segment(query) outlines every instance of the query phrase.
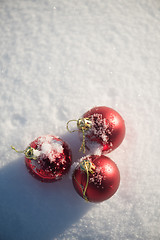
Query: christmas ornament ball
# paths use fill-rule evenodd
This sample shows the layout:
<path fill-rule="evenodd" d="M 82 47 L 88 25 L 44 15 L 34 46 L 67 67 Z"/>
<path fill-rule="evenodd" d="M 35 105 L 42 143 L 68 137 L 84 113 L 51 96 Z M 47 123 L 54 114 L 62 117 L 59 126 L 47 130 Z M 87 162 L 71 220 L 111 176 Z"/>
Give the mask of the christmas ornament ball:
<path fill-rule="evenodd" d="M 120 174 L 118 168 L 114 162 L 109 158 L 103 155 L 99 156 L 95 155 L 89 155 L 87 156 L 86 156 L 81 159 L 79 164 L 74 171 L 72 177 L 73 186 L 78 194 L 87 201 L 92 202 L 101 202 L 108 199 L 114 195 L 117 190 L 119 186 L 120 180 Z"/>
<path fill-rule="evenodd" d="M 85 133 L 85 137 L 89 140 L 88 141 L 94 142 L 92 141 L 99 143 L 102 147 L 102 152 L 110 152 L 118 147 L 122 142 L 124 138 L 125 134 L 125 123 L 123 119 L 118 112 L 111 108 L 103 106 L 98 106 L 100 107 L 95 107 L 88 111 L 83 115 L 83 118 L 86 119 L 90 120 L 91 125 L 87 130 Z M 87 146 L 87 142 L 86 140 L 86 144 Z"/>
<path fill-rule="evenodd" d="M 45 135 L 47 136 L 43 136 L 39 137 L 32 142 L 30 144 L 29 148 L 26 149 L 31 149 L 31 157 L 30 154 L 25 155 L 25 162 L 26 166 L 28 169 L 30 174 L 37 179 L 43 182 L 53 182 L 59 180 L 69 171 L 71 164 L 72 160 L 71 151 L 66 142 L 65 142 L 61 139 L 52 135 Z"/>

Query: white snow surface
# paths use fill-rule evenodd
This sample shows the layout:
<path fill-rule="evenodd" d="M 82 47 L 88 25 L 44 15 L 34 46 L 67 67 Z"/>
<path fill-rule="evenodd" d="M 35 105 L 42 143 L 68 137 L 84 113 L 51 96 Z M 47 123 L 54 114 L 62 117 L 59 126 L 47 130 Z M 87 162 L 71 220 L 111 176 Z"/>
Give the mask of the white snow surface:
<path fill-rule="evenodd" d="M 141 240 L 160 240 L 160 163 L 159 159 L 160 153 L 159 141 L 160 137 L 159 123 L 160 115 L 160 0 L 91 0 L 69 0 L 27 0 L 0 0 L 0 155 L 0 240 L 113 240 Z M 94 106 L 108 106 L 119 112 L 125 120 L 126 126 L 126 135 L 122 144 L 115 150 L 107 155 L 117 164 L 120 171 L 121 179 L 120 187 L 114 196 L 108 200 L 98 204 L 86 203 L 74 190 L 70 177 L 71 172 L 61 180 L 54 183 L 42 183 L 35 179 L 28 173 L 24 163 L 24 156 L 16 153 L 9 146 L 13 145 L 18 149 L 23 150 L 37 137 L 49 134 L 59 136 L 71 146 L 74 164 L 84 155 L 78 151 L 81 143 L 77 132 L 69 133 L 66 129 L 66 122 L 71 119 L 77 119 Z"/>

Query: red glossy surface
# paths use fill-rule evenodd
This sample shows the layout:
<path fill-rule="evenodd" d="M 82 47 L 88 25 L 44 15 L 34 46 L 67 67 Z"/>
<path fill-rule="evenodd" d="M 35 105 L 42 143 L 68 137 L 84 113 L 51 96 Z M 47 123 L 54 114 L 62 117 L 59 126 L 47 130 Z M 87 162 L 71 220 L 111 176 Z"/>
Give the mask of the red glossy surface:
<path fill-rule="evenodd" d="M 117 190 L 119 186 L 120 180 L 120 174 L 118 168 L 114 162 L 109 158 L 105 156 L 100 156 L 92 155 L 89 157 L 94 164 L 95 166 L 95 170 L 93 174 L 89 172 L 89 181 L 88 186 L 86 192 L 86 196 L 89 202 L 101 202 L 108 199 L 114 195 L 114 194 Z M 75 189 L 80 196 L 83 197 L 83 193 L 82 189 L 84 189 L 86 185 L 87 179 L 87 174 L 86 172 L 81 170 L 80 166 L 78 166 L 75 170 L 72 177 L 73 184 Z M 88 158 L 87 156 L 86 159 Z"/>
<path fill-rule="evenodd" d="M 50 160 L 45 154 L 41 154 L 38 158 L 37 160 L 31 160 L 25 157 L 25 162 L 28 169 L 31 175 L 35 177 L 37 179 L 43 182 L 53 182 L 61 179 L 63 175 L 67 173 L 68 172 L 71 165 L 72 160 L 71 159 L 71 152 L 68 146 L 65 142 L 60 139 L 56 137 L 51 135 L 46 135 L 48 136 L 39 137 L 33 141 L 30 145 L 32 147 L 37 150 L 41 151 L 42 149 L 43 144 L 50 144 L 51 141 L 54 141 L 54 143 L 58 143 L 63 147 L 63 151 L 62 152 L 58 152 L 58 151 L 54 149 L 54 144 L 52 143 L 51 155 L 54 158 Z"/>
<path fill-rule="evenodd" d="M 84 118 L 88 117 L 88 118 L 92 117 L 96 121 L 97 117 L 95 116 L 100 116 L 101 118 L 101 122 L 98 126 L 96 122 L 95 124 L 95 130 L 91 129 L 87 134 L 86 132 L 86 137 L 91 141 L 95 141 L 99 143 L 103 146 L 103 151 L 109 152 L 115 149 L 120 145 L 124 138 L 125 134 L 125 124 L 123 119 L 118 112 L 117 113 L 114 109 L 103 106 L 99 106 L 101 107 L 97 107 L 93 108 L 87 112 L 83 115 Z M 102 131 L 99 131 L 100 127 L 103 132 L 103 136 L 101 133 Z M 103 129 L 104 125 L 105 123 L 105 129 Z M 104 141 L 104 134 L 106 138 Z M 104 124 L 103 124 L 102 120 L 104 120 Z M 97 132 L 99 133 L 94 133 Z"/>

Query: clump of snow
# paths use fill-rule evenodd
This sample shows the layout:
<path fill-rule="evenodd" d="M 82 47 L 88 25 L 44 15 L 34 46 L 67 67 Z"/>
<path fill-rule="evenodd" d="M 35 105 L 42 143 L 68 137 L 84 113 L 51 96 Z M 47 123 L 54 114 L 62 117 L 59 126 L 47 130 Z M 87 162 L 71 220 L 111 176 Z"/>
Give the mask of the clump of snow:
<path fill-rule="evenodd" d="M 100 156 L 102 153 L 103 147 L 100 143 L 93 141 L 85 141 L 87 142 L 86 145 L 87 145 L 86 148 L 87 153 L 91 155 L 96 155 Z"/>
<path fill-rule="evenodd" d="M 53 139 L 52 138 L 51 145 L 54 150 L 55 151 L 61 153 L 63 153 L 64 147 L 63 149 L 62 142 L 61 141 L 57 141 Z"/>
<path fill-rule="evenodd" d="M 78 162 L 80 163 L 85 160 L 91 160 L 92 162 L 92 158 L 90 154 L 87 155 L 82 157 L 81 157 Z"/>
<path fill-rule="evenodd" d="M 52 148 L 53 149 L 51 144 L 47 142 L 43 142 L 45 143 L 42 143 L 41 148 L 41 152 L 46 155 L 47 155 L 52 152 Z"/>
<path fill-rule="evenodd" d="M 38 138 L 38 145 L 42 145 L 44 143 L 48 143 L 46 142 L 50 143 L 52 141 L 53 137 L 54 136 L 49 135 L 45 135 Z"/>
<path fill-rule="evenodd" d="M 33 148 L 33 155 L 37 157 L 39 157 L 41 155 L 41 151 L 37 150 Z"/>
<path fill-rule="evenodd" d="M 75 162 L 71 165 L 69 173 L 69 179 L 72 179 L 72 175 L 74 171 L 76 168 L 77 166 L 78 168 L 79 162 Z"/>
<path fill-rule="evenodd" d="M 43 136 L 38 139 L 38 145 L 39 145 L 41 150 L 40 150 L 42 157 L 43 155 L 47 156 L 50 161 L 50 162 L 54 162 L 57 158 L 62 158 L 61 154 L 63 153 L 64 149 L 62 145 L 63 144 L 62 142 L 55 139 L 51 136 L 47 135 L 49 136 Z M 64 163 L 65 159 L 64 162 L 63 159 L 62 159 L 63 163 Z"/>

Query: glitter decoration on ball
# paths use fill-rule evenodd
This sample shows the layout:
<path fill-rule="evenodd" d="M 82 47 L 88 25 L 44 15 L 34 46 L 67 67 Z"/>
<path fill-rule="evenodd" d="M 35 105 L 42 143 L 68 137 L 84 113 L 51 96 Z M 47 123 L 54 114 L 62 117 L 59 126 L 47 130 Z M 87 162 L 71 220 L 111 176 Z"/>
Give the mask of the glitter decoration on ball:
<path fill-rule="evenodd" d="M 119 186 L 120 180 L 120 174 L 118 168 L 114 162 L 109 158 L 103 155 L 99 156 L 95 155 L 89 155 L 82 158 L 81 159 L 79 164 L 74 171 L 72 176 L 72 180 L 74 187 L 76 191 L 81 197 L 87 201 L 92 202 L 101 202 L 106 200 L 113 196 L 117 190 Z"/>
<path fill-rule="evenodd" d="M 83 114 L 82 118 L 81 118 L 77 120 L 69 120 L 67 123 L 67 128 L 69 132 L 79 131 L 83 135 L 82 144 L 80 148 L 80 152 L 82 149 L 84 154 L 86 150 L 86 149 L 90 150 L 90 146 L 89 145 L 94 142 L 99 144 L 101 148 L 103 153 L 108 153 L 112 151 L 118 147 L 122 142 L 124 138 L 125 134 L 125 124 L 123 119 L 118 112 L 111 108 L 103 106 L 98 106 L 100 107 L 95 107 Z M 69 127 L 69 123 L 73 121 L 77 121 L 77 129 L 75 130 L 70 130 Z"/>
<path fill-rule="evenodd" d="M 61 139 L 52 135 L 45 135 L 47 136 L 43 136 L 39 137 L 32 142 L 30 144 L 24 151 L 18 151 L 12 146 L 11 146 L 16 152 L 20 153 L 24 153 L 25 157 L 25 164 L 29 171 L 29 173 L 37 179 L 43 182 L 53 182 L 59 180 L 69 171 L 72 161 L 71 151 L 66 142 L 65 142 Z"/>

